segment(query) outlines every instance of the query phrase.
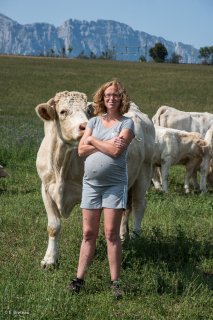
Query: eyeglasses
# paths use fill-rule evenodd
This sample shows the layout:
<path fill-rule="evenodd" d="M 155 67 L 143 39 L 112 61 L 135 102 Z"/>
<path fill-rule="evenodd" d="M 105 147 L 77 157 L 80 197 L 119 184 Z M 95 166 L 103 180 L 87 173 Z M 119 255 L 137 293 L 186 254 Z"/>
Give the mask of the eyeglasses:
<path fill-rule="evenodd" d="M 120 99 L 121 95 L 120 97 L 120 94 L 116 94 L 112 93 L 114 94 L 104 94 L 104 96 L 106 99 L 110 99 L 110 97 L 114 98 L 116 100 Z"/>

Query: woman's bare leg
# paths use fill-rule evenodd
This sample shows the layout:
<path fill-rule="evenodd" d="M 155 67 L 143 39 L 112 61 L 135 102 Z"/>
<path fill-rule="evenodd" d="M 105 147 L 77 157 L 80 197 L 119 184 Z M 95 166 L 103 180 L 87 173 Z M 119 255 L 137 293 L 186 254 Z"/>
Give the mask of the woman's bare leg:
<path fill-rule="evenodd" d="M 84 279 L 86 272 L 90 265 L 94 256 L 95 251 L 96 247 L 96 241 L 98 236 L 99 230 L 101 211 L 101 209 L 95 209 L 91 210 L 87 209 L 83 209 L 83 238 L 81 246 L 79 260 L 77 274 L 77 278 L 82 279 Z"/>
<path fill-rule="evenodd" d="M 104 227 L 105 235 L 107 243 L 107 249 L 109 265 L 110 269 L 111 281 L 119 280 L 121 267 L 122 252 L 122 248 L 120 236 L 120 227 L 122 216 L 123 210 L 121 209 L 112 209 L 104 208 Z"/>

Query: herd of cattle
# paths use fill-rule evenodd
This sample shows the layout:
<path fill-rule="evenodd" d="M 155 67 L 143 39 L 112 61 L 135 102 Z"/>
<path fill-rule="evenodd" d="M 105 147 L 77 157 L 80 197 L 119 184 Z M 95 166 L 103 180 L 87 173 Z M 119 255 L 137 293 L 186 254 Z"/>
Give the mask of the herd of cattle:
<path fill-rule="evenodd" d="M 169 170 L 172 165 L 183 164 L 186 169 L 184 185 L 185 192 L 189 193 L 190 179 L 196 191 L 207 192 L 207 186 L 213 184 L 213 114 L 207 113 L 185 112 L 166 106 L 161 106 L 151 120 L 132 102 L 127 116 L 133 119 L 135 126 L 135 137 L 129 147 L 128 158 L 128 172 L 129 182 L 128 207 L 123 216 L 120 233 L 122 240 L 128 232 L 128 219 L 131 211 L 133 219 L 133 233 L 139 233 L 146 205 L 145 196 L 152 182 L 157 189 L 168 192 L 168 178 Z M 64 91 L 58 93 L 46 103 L 39 104 L 36 108 L 36 113 L 44 121 L 44 138 L 38 151 L 36 163 L 37 171 L 42 183 L 42 196 L 48 219 L 48 231 L 49 239 L 46 253 L 41 263 L 43 268 L 57 264 L 58 258 L 58 241 L 60 230 L 60 217 L 68 218 L 74 206 L 80 202 L 81 196 L 84 160 L 78 156 L 77 145 L 83 133 L 89 118 L 93 116 L 93 110 L 92 103 L 87 102 L 87 96 L 83 93 L 75 91 Z"/>

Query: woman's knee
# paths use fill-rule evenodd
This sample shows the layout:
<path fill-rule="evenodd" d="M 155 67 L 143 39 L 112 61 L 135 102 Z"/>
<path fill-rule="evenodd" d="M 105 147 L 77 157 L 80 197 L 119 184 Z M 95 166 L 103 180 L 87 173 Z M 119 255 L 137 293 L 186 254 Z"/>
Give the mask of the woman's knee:
<path fill-rule="evenodd" d="M 97 233 L 92 230 L 85 230 L 83 233 L 83 237 L 84 241 L 95 241 L 97 238 Z"/>
<path fill-rule="evenodd" d="M 120 240 L 120 237 L 119 232 L 118 232 L 114 230 L 105 230 L 105 237 L 107 241 L 111 242 L 115 242 Z"/>

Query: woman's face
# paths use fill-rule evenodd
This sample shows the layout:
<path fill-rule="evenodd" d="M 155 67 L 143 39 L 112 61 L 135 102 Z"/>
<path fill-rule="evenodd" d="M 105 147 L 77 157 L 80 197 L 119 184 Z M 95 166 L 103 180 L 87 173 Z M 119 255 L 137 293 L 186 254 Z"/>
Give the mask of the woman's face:
<path fill-rule="evenodd" d="M 104 102 L 107 109 L 108 110 L 118 110 L 120 105 L 121 97 L 118 91 L 117 87 L 113 86 L 109 86 L 104 92 Z"/>

